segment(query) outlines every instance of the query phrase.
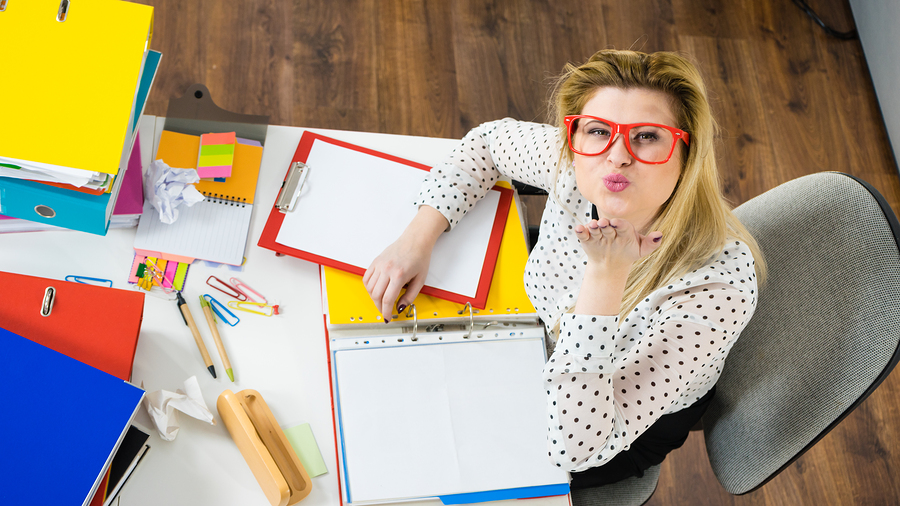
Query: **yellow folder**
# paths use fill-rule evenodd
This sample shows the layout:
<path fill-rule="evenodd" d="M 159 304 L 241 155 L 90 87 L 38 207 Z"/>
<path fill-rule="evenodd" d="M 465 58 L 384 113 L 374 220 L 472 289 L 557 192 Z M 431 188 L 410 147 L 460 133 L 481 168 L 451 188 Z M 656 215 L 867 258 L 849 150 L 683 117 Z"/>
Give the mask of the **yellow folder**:
<path fill-rule="evenodd" d="M 0 80 L 0 96 L 3 112 L 0 124 L 0 157 L 110 174 L 117 174 L 145 54 L 152 35 L 153 7 L 123 1 L 103 0 L 82 0 L 69 2 L 64 19 L 59 21 L 60 0 L 7 1 L 5 10 L 0 13 L 0 60 L 3 76 Z"/>
<path fill-rule="evenodd" d="M 532 315 L 536 312 L 525 291 L 523 277 L 528 255 L 521 219 L 516 205 L 512 205 L 509 212 L 485 308 L 474 310 L 474 314 L 501 318 L 505 316 Z M 325 287 L 328 299 L 328 324 L 364 324 L 379 322 L 380 312 L 366 291 L 361 276 L 329 267 L 323 267 Z M 417 320 L 426 320 L 454 318 L 467 317 L 466 306 L 435 297 L 419 294 L 415 300 Z M 397 321 L 413 320 L 405 312 L 393 319 Z M 497 184 L 508 186 L 502 182 Z"/>

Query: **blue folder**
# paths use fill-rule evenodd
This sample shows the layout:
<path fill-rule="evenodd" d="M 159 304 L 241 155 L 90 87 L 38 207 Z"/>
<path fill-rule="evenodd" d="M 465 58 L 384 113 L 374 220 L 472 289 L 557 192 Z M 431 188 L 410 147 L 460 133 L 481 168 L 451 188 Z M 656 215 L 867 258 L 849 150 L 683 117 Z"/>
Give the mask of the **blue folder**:
<path fill-rule="evenodd" d="M 18 335 L 0 328 L 0 369 L 6 394 L 0 424 L 0 505 L 37 504 L 84 505 L 89 503 L 140 405 L 144 391 L 120 379 Z"/>

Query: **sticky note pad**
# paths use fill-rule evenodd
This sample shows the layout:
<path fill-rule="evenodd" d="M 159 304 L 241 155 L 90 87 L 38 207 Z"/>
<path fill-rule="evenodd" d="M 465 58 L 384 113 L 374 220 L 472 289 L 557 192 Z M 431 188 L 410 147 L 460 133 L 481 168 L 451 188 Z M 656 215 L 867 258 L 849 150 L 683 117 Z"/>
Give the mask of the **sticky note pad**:
<path fill-rule="evenodd" d="M 227 133 L 210 133 L 201 135 L 197 166 L 199 178 L 226 178 L 231 175 L 234 158 L 236 139 L 236 132 Z"/>
<path fill-rule="evenodd" d="M 309 424 L 306 423 L 285 429 L 284 433 L 310 477 L 318 476 L 326 473 L 327 469 Z"/>

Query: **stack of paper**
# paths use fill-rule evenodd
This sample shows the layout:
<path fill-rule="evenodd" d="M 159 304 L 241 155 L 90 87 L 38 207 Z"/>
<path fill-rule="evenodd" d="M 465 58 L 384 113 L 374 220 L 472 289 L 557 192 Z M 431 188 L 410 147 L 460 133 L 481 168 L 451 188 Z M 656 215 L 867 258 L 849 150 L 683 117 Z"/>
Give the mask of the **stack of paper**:
<path fill-rule="evenodd" d="M 143 197 L 141 151 L 140 140 L 136 139 L 124 176 L 121 188 L 118 193 L 109 228 L 127 228 L 136 226 L 143 210 Z M 0 215 L 0 233 L 24 232 L 54 230 L 59 230 L 61 228 L 45 223 L 16 218 L 11 216 Z"/>

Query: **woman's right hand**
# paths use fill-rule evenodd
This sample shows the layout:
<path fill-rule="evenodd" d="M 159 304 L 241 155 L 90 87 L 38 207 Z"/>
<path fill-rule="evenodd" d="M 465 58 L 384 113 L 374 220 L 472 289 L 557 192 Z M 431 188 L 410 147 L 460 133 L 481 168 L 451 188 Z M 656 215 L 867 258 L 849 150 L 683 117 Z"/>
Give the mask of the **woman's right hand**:
<path fill-rule="evenodd" d="M 421 206 L 418 213 L 400 237 L 383 251 L 370 265 L 363 276 L 363 283 L 376 306 L 381 312 L 386 324 L 391 320 L 395 299 L 397 302 L 397 312 L 399 313 L 411 304 L 423 286 L 426 278 L 434 245 L 437 239 L 448 226 L 448 221 L 439 211 L 427 206 Z M 399 301 L 400 292 L 406 284 L 407 289 Z"/>

